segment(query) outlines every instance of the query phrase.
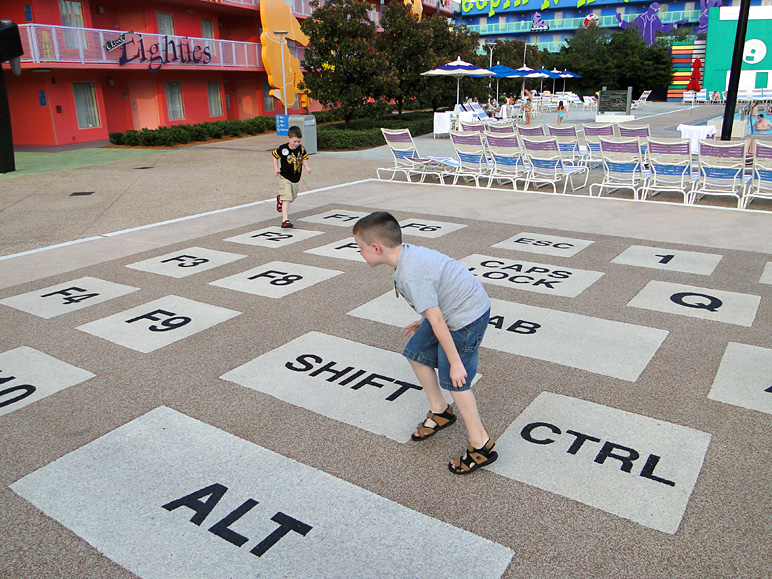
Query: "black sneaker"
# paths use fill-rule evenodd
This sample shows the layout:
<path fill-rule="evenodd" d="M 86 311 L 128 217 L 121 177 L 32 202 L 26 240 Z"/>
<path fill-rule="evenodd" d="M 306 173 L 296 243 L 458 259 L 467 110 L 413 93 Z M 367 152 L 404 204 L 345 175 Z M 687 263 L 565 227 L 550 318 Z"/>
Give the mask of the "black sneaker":
<path fill-rule="evenodd" d="M 289 220 L 285 220 L 287 221 L 282 222 L 281 227 L 282 228 L 293 228 L 294 226 Z"/>

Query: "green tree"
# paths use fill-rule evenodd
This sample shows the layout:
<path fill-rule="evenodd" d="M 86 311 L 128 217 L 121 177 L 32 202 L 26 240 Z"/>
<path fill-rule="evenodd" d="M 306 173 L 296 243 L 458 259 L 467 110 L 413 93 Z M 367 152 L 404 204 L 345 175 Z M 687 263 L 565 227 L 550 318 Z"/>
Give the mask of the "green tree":
<path fill-rule="evenodd" d="M 431 44 L 432 33 L 428 26 L 419 22 L 404 3 L 394 1 L 384 6 L 380 22 L 383 32 L 379 34 L 377 46 L 380 52 L 385 55 L 389 64 L 389 71 L 384 77 L 384 95 L 386 99 L 395 101 L 400 117 L 405 102 L 414 98 L 420 93 L 424 79 L 420 74 L 432 67 L 431 52 L 427 49 Z"/>
<path fill-rule="evenodd" d="M 347 127 L 355 116 L 371 105 L 373 96 L 382 94 L 384 85 L 387 81 L 388 65 L 385 55 L 376 50 L 376 27 L 368 16 L 369 3 L 356 0 L 326 0 L 324 6 L 319 6 L 319 0 L 312 0 L 311 5 L 314 11 L 300 26 L 309 39 L 309 45 L 305 52 L 304 63 L 305 73 L 301 88 L 309 91 L 311 97 L 329 108 L 339 108 Z"/>
<path fill-rule="evenodd" d="M 567 46 L 561 49 L 561 52 L 554 57 L 553 65 L 560 70 L 566 69 L 579 74 L 582 78 L 572 80 L 570 86 L 576 92 L 593 93 L 603 86 L 610 88 L 616 88 L 616 75 L 615 62 L 609 49 L 611 35 L 594 23 L 589 26 L 580 28 L 573 37 L 567 40 Z"/>
<path fill-rule="evenodd" d="M 424 19 L 421 23 L 431 32 L 431 44 L 424 48 L 430 58 L 426 70 L 441 66 L 459 57 L 468 62 L 473 62 L 478 42 L 479 34 L 464 26 L 460 27 L 448 24 L 448 19 L 436 14 Z M 436 77 L 420 77 L 423 79 L 418 97 L 420 102 L 436 111 L 439 107 L 452 106 L 456 101 L 456 80 Z M 467 84 L 462 82 L 462 94 L 466 89 Z"/>
<path fill-rule="evenodd" d="M 609 43 L 609 50 L 613 56 L 616 88 L 633 87 L 633 92 L 636 96 L 645 90 L 669 85 L 672 79 L 672 67 L 668 53 L 667 48 L 656 43 L 650 46 L 638 35 L 636 29 L 629 29 L 615 32 Z"/>

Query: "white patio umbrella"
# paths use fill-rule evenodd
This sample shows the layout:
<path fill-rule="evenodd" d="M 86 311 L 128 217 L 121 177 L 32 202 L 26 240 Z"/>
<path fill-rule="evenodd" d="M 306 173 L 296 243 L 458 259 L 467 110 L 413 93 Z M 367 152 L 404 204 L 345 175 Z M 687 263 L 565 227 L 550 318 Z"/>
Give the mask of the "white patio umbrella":
<path fill-rule="evenodd" d="M 535 70 L 525 65 L 516 70 L 516 74 L 508 78 L 516 78 L 518 77 L 523 78 L 522 94 L 524 97 L 525 89 L 525 78 L 538 78 L 540 79 L 549 78 L 549 75 Z"/>
<path fill-rule="evenodd" d="M 457 78 L 457 105 L 460 101 L 460 78 L 468 76 L 493 76 L 494 73 L 486 69 L 478 67 L 470 63 L 462 61 L 459 56 L 456 60 L 434 69 L 421 73 L 422 75 L 431 76 L 448 76 Z"/>
<path fill-rule="evenodd" d="M 559 72 L 559 76 L 563 79 L 563 92 L 565 92 L 565 80 L 568 78 L 581 78 L 581 75 L 566 70 Z"/>

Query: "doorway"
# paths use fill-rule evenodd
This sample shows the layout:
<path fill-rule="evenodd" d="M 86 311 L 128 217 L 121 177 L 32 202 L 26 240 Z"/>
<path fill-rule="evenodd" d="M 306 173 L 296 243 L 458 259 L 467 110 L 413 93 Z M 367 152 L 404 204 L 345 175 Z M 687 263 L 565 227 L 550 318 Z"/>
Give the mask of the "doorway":
<path fill-rule="evenodd" d="M 129 88 L 133 122 L 135 130 L 141 130 L 142 128 L 155 129 L 159 127 L 160 123 L 160 117 L 158 107 L 158 101 L 154 81 L 129 81 Z"/>

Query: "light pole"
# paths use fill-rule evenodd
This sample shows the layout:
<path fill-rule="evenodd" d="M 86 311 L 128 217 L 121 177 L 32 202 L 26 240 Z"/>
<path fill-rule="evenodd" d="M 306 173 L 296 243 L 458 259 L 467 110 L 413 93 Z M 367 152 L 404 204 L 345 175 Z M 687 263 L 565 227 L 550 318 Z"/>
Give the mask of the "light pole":
<path fill-rule="evenodd" d="M 494 42 L 487 42 L 482 44 L 482 48 L 489 50 L 489 68 L 493 67 L 493 53 L 495 48 L 497 44 L 494 40 Z M 489 78 L 488 90 L 489 89 L 489 97 L 492 86 L 491 81 Z M 498 100 L 498 94 L 497 97 Z"/>
<path fill-rule="evenodd" d="M 488 50 L 489 52 L 489 68 L 493 66 L 493 61 L 492 56 L 497 44 L 494 40 L 494 42 L 486 42 L 482 44 L 483 48 Z"/>
<path fill-rule="evenodd" d="M 284 113 L 286 116 L 288 111 L 287 106 L 286 81 L 285 69 L 284 52 L 285 37 L 289 32 L 285 30 L 278 30 L 272 32 L 279 37 L 282 68 L 282 90 L 284 109 Z"/>

